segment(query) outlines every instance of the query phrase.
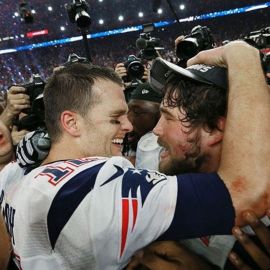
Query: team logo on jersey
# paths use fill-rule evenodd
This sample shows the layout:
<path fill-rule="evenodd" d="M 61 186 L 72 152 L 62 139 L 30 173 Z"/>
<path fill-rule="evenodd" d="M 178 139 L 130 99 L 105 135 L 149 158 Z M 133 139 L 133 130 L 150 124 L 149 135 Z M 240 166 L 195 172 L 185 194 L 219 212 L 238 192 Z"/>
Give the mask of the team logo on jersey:
<path fill-rule="evenodd" d="M 120 257 L 122 257 L 127 242 L 128 232 L 132 233 L 133 230 L 136 224 L 138 212 L 140 208 L 142 208 L 148 196 L 153 188 L 159 183 L 167 179 L 165 175 L 154 171 L 131 169 L 124 171 L 121 167 L 114 165 L 117 171 L 113 176 L 101 185 L 103 186 L 121 176 L 122 178 L 122 225 L 121 238 Z"/>
<path fill-rule="evenodd" d="M 203 243 L 204 245 L 208 247 L 210 242 L 210 237 L 208 236 L 204 236 L 206 237 L 201 237 L 200 239 Z"/>

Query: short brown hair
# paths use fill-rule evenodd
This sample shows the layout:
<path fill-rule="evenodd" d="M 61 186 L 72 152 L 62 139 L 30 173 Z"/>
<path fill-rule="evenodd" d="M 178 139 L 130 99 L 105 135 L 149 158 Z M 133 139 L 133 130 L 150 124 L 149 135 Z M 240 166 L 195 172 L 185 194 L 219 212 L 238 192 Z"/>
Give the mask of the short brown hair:
<path fill-rule="evenodd" d="M 85 116 L 91 105 L 98 102 L 98 97 L 92 93 L 92 88 L 96 80 L 101 79 L 109 80 L 119 85 L 122 85 L 122 81 L 118 75 L 111 69 L 88 64 L 76 63 L 54 72 L 52 76 L 48 80 L 45 87 L 44 94 L 45 118 L 47 129 L 52 141 L 53 142 L 57 141 L 61 135 L 60 120 L 61 113 L 66 110 L 71 110 L 77 112 L 83 116 Z"/>

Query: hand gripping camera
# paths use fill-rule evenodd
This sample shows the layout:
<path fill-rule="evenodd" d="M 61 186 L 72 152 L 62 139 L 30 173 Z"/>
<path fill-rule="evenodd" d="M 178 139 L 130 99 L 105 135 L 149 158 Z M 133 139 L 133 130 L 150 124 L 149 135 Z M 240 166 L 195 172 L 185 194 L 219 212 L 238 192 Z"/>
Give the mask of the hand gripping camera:
<path fill-rule="evenodd" d="M 144 67 L 139 58 L 138 58 L 134 55 L 130 55 L 127 57 L 127 61 L 124 64 L 125 67 L 127 71 L 127 77 L 123 80 L 127 82 L 135 80 L 141 80 L 143 76 L 144 72 Z"/>
<path fill-rule="evenodd" d="M 26 129 L 30 131 L 45 127 L 45 121 L 44 123 L 45 118 L 43 98 L 43 93 L 45 85 L 45 83 L 39 74 L 33 74 L 31 78 L 30 79 L 29 83 L 22 85 L 26 90 L 25 94 L 29 95 L 30 101 L 30 108 L 21 111 L 27 115 L 18 120 L 15 120 L 14 124 L 18 126 L 19 130 L 22 129 Z"/>
<path fill-rule="evenodd" d="M 185 36 L 185 39 L 178 44 L 176 50 L 176 54 L 179 59 L 183 60 L 187 60 L 191 58 L 201 51 L 204 50 L 210 49 L 214 47 L 214 40 L 210 30 L 208 27 L 204 26 L 196 25 L 192 30 L 190 34 Z"/>

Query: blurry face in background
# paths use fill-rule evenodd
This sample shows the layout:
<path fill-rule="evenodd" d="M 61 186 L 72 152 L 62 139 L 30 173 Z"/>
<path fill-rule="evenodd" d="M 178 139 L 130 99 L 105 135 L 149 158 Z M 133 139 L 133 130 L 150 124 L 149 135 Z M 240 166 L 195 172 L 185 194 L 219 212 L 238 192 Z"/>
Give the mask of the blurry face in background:
<path fill-rule="evenodd" d="M 0 121 L 0 165 L 6 164 L 10 162 L 13 158 L 13 146 L 10 132 L 6 126 Z"/>
<path fill-rule="evenodd" d="M 133 131 L 129 134 L 128 138 L 128 142 L 132 147 L 135 151 L 138 142 L 141 137 L 150 131 L 152 131 L 156 124 L 158 120 L 160 115 L 159 108 L 160 104 L 156 102 L 135 99 L 131 99 L 128 104 L 128 118 L 131 123 L 132 123 L 133 127 Z"/>

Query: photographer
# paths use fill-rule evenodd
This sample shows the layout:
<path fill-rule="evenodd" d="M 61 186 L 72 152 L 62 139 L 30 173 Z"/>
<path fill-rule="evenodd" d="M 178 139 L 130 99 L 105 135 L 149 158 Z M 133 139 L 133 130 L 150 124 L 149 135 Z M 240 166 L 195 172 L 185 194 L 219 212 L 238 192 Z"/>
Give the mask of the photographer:
<path fill-rule="evenodd" d="M 20 118 L 24 116 L 25 115 L 22 111 L 26 109 L 30 108 L 30 100 L 29 96 L 25 93 L 26 91 L 24 87 L 17 86 L 13 86 L 8 90 L 7 97 L 6 106 L 1 115 L 0 116 L 0 120 L 11 130 L 11 134 L 13 143 L 13 145 L 17 145 L 20 140 L 28 133 L 28 130 L 24 129 L 19 130 L 17 126 L 13 124 L 16 118 Z"/>
<path fill-rule="evenodd" d="M 193 27 L 190 34 L 186 35 L 187 36 L 182 35 L 178 36 L 175 41 L 175 53 L 179 60 L 178 65 L 184 68 L 187 66 L 187 61 L 192 57 L 193 57 L 201 51 L 213 48 L 215 47 L 215 43 L 211 31 L 208 27 L 199 25 L 198 25 L 194 27 Z"/>
<path fill-rule="evenodd" d="M 127 102 L 130 98 L 130 96 L 133 91 L 138 84 L 140 83 L 147 82 L 149 74 L 149 71 L 146 64 L 143 65 L 144 69 L 142 76 L 138 76 L 138 78 L 137 78 L 128 72 L 128 67 L 127 62 L 123 63 L 118 63 L 115 67 L 115 71 L 120 77 L 123 81 L 124 82 L 125 90 L 124 88 L 125 94 L 124 92 Z"/>
<path fill-rule="evenodd" d="M 4 110 L 0 116 L 0 118 L 6 126 L 11 127 L 12 127 L 13 123 L 13 120 L 25 109 L 30 108 L 30 100 L 29 96 L 25 93 L 25 88 L 18 86 L 13 86 L 8 90 L 7 97 L 7 102 L 6 106 Z"/>

